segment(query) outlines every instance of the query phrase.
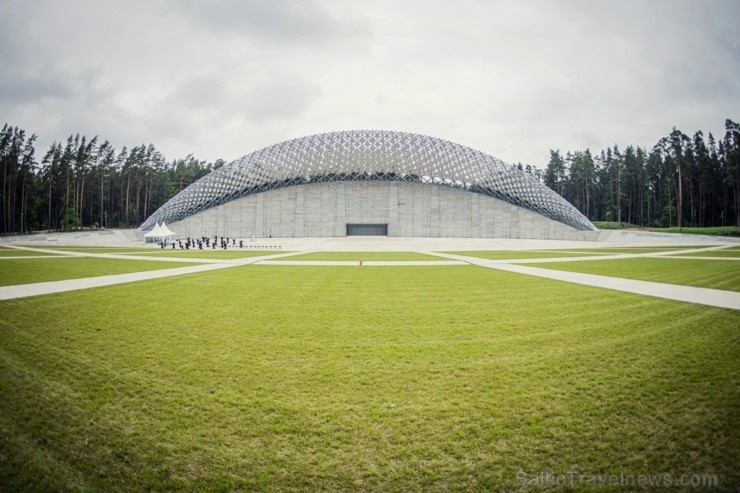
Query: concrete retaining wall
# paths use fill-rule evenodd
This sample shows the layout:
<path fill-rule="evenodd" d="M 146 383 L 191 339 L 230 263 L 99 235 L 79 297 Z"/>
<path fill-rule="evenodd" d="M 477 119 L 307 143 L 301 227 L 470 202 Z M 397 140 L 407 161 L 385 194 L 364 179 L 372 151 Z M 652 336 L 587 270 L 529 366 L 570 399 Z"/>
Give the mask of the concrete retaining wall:
<path fill-rule="evenodd" d="M 402 182 L 368 181 L 356 181 L 302 185 L 274 190 L 245 197 L 202 212 L 167 226 L 182 236 L 219 236 L 248 238 L 254 235 L 258 237 L 327 237 L 346 236 L 346 224 L 388 224 L 388 236 L 405 237 L 443 237 L 520 238 L 572 240 L 596 240 L 600 232 L 580 231 L 536 213 L 498 199 L 444 186 Z"/>

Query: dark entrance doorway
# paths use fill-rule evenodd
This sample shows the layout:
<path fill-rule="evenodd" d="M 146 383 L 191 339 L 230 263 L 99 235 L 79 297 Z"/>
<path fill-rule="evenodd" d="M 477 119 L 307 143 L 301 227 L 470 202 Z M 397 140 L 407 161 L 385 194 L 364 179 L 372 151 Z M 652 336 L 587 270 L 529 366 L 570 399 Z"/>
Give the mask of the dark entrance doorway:
<path fill-rule="evenodd" d="M 347 236 L 387 236 L 387 232 L 388 224 L 347 224 Z"/>

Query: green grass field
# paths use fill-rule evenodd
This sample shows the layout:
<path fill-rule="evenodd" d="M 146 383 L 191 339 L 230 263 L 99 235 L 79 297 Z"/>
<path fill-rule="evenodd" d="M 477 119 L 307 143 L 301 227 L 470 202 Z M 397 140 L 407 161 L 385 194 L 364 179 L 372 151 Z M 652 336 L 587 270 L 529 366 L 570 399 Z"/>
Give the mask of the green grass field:
<path fill-rule="evenodd" d="M 0 247 L 0 258 L 5 257 L 14 257 L 37 256 L 51 256 L 57 254 L 42 252 L 36 252 L 25 250 L 6 248 Z"/>
<path fill-rule="evenodd" d="M 640 226 L 624 222 L 610 221 L 592 221 L 592 224 L 599 229 L 614 229 L 635 228 Z"/>
<path fill-rule="evenodd" d="M 529 251 L 507 250 L 497 250 L 493 251 L 455 251 L 443 252 L 450 254 L 495 260 L 533 259 L 546 258 L 581 257 L 581 256 L 598 255 L 596 252 L 588 252 L 584 250 L 579 250 L 578 252 L 558 251 Z"/>
<path fill-rule="evenodd" d="M 655 253 L 663 253 L 673 251 L 680 251 L 699 248 L 703 246 L 682 246 L 678 247 L 674 246 L 672 247 L 618 247 L 596 248 L 590 248 L 576 249 L 580 252 L 587 252 L 605 254 L 632 254 Z"/>
<path fill-rule="evenodd" d="M 187 276 L 0 302 L 0 396 L 0 426 L 0 489 L 48 491 L 184 490 L 223 491 L 533 491 L 516 483 L 517 473 L 559 472 L 647 474 L 717 474 L 720 488 L 730 492 L 740 485 L 739 369 L 740 365 L 740 313 L 592 288 L 470 266 L 390 268 L 245 266 Z M 679 269 L 683 260 L 663 260 Z"/>
<path fill-rule="evenodd" d="M 729 260 L 657 258 L 636 258 L 575 262 L 543 263 L 531 264 L 536 267 L 624 278 L 690 286 L 736 291 L 740 291 L 740 262 Z"/>
<path fill-rule="evenodd" d="M 67 257 L 63 258 L 46 258 L 8 259 L 0 260 L 0 286 L 4 286 L 69 279 L 78 279 L 88 277 L 181 267 L 194 264 L 186 262 L 162 262 L 143 260 L 94 258 L 90 257 Z"/>
<path fill-rule="evenodd" d="M 736 258 L 740 258 L 740 249 L 736 248 L 725 248 L 709 251 L 688 253 L 682 255 L 694 257 L 713 257 Z"/>

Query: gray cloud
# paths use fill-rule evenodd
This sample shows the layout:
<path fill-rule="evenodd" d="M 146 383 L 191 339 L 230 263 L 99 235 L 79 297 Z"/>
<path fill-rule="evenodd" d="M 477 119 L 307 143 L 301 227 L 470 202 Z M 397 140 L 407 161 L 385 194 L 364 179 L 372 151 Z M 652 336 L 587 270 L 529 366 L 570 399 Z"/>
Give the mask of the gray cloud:
<path fill-rule="evenodd" d="M 509 0 L 428 0 L 349 2 L 345 0 L 217 1 L 136 0 L 103 2 L 92 0 L 0 0 L 0 110 L 7 122 L 38 134 L 40 148 L 77 131 L 105 138 L 119 146 L 152 142 L 171 159 L 192 153 L 204 159 L 233 158 L 260 147 L 308 133 L 355 128 L 376 128 L 412 131 L 458 141 L 509 160 L 544 166 L 551 148 L 570 150 L 613 144 L 651 146 L 675 125 L 688 133 L 699 129 L 719 135 L 725 118 L 740 119 L 740 4 L 732 0 L 689 1 L 673 0 L 601 2 L 571 0 L 516 2 Z"/>
<path fill-rule="evenodd" d="M 247 100 L 244 106 L 244 116 L 250 120 L 261 121 L 285 119 L 298 116 L 308 109 L 312 101 L 319 97 L 321 92 L 319 88 L 294 74 L 282 73 L 271 73 L 255 87 L 248 91 L 245 95 Z"/>
<path fill-rule="evenodd" d="M 36 73 L 31 74 L 25 73 L 0 72 L 0 102 L 15 104 L 20 104 L 49 99 L 67 99 L 75 96 L 77 83 L 68 74 L 60 73 L 47 67 Z"/>
<path fill-rule="evenodd" d="M 366 20 L 356 14 L 352 15 L 346 12 L 338 16 L 335 9 L 330 10 L 315 0 L 288 0 L 277 2 L 258 0 L 224 0 L 217 2 L 204 2 L 197 0 L 181 1 L 175 0 L 171 7 L 180 10 L 191 23 L 215 32 L 226 32 L 233 35 L 266 40 L 273 43 L 278 42 L 302 45 L 324 45 L 334 42 L 341 42 L 370 35 L 370 30 Z"/>

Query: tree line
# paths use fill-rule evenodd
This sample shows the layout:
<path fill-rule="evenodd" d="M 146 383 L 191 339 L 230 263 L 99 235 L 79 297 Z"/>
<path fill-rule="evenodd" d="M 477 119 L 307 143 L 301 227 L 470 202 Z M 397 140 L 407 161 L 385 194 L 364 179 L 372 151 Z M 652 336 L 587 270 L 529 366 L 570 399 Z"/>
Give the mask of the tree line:
<path fill-rule="evenodd" d="M 212 163 L 196 159 L 191 155 L 168 162 L 152 143 L 118 150 L 108 140 L 101 142 L 98 137 L 88 138 L 79 134 L 70 135 L 66 143 L 54 142 L 41 158 L 37 159 L 34 146 L 37 135 L 28 136 L 23 129 L 5 124 L 0 133 L 0 166 L 2 170 L 2 193 L 0 233 L 28 232 L 34 230 L 66 231 L 83 228 L 136 227 L 168 200 L 196 180 L 224 164 L 222 159 Z"/>
<path fill-rule="evenodd" d="M 152 143 L 118 150 L 109 142 L 74 134 L 64 142 L 54 142 L 39 161 L 35 152 L 36 134 L 27 136 L 25 130 L 5 124 L 0 133 L 0 165 L 2 169 L 2 190 L 0 234 L 45 230 L 66 231 L 83 228 L 136 227 L 168 200 L 195 181 L 225 163 L 220 159 L 212 163 L 196 159 L 191 155 L 168 162 Z M 594 154 L 588 149 L 561 154 L 559 150 L 550 150 L 550 159 L 544 170 L 528 165 L 518 167 L 534 175 L 571 203 L 592 221 L 616 221 L 649 227 L 671 227 L 740 225 L 740 124 L 726 119 L 724 139 L 718 140 L 697 130 L 692 138 L 676 129 L 649 149 L 629 145 L 622 152 L 616 145 Z"/>
<path fill-rule="evenodd" d="M 740 227 L 740 125 L 728 119 L 725 123 L 725 137 L 718 141 L 710 132 L 705 140 L 703 132 L 697 131 L 690 137 L 674 127 L 670 134 L 662 138 L 649 150 L 629 145 L 622 152 L 616 145 L 593 155 L 589 149 L 562 154 L 557 150 L 550 150 L 550 159 L 544 171 L 530 170 L 541 178 L 546 185 L 564 197 L 592 221 L 616 221 L 650 227 L 699 227 L 732 225 Z"/>

